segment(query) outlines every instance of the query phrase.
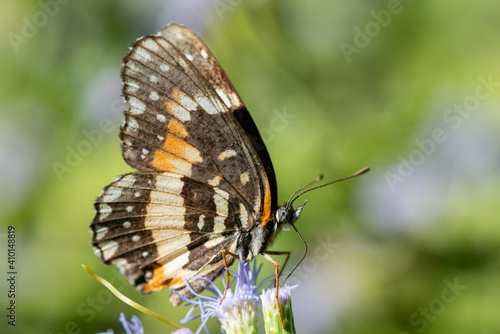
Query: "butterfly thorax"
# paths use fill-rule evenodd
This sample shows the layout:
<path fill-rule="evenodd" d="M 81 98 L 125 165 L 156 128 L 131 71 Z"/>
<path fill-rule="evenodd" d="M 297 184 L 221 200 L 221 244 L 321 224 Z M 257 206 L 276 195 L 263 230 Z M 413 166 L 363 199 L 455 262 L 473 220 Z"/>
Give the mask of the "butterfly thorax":
<path fill-rule="evenodd" d="M 267 222 L 260 222 L 253 227 L 249 232 L 241 235 L 241 244 L 242 246 L 240 250 L 245 258 L 249 260 L 270 248 L 273 244 L 275 239 L 286 226 L 290 224 L 294 224 L 299 217 L 302 210 L 303 206 L 298 207 L 295 211 L 291 205 L 286 204 L 278 208 L 274 213 L 271 220 Z"/>

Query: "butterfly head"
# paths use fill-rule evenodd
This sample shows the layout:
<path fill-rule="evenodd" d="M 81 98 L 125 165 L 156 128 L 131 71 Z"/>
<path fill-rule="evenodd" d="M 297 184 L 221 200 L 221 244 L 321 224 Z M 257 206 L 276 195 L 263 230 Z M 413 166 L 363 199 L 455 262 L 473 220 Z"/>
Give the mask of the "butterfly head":
<path fill-rule="evenodd" d="M 302 210 L 308 201 L 306 200 L 305 199 L 304 203 L 295 209 L 293 207 L 290 203 L 288 203 L 279 208 L 278 209 L 275 214 L 275 218 L 277 223 L 280 224 L 294 224 L 296 221 L 300 216 Z"/>

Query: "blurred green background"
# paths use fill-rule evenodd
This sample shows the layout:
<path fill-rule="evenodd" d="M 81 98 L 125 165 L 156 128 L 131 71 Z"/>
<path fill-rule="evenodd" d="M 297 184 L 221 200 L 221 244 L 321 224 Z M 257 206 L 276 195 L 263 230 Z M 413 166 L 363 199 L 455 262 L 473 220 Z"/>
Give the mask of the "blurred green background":
<path fill-rule="evenodd" d="M 297 226 L 309 244 L 310 254 L 289 281 L 300 286 L 292 294 L 298 333 L 500 333 L 500 230 L 498 204 L 500 197 L 500 2 L 492 0 L 476 3 L 447 0 L 425 1 L 307 1 L 291 0 L 269 1 L 208 0 L 172 1 L 109 1 L 25 0 L 0 3 L 0 168 L 1 269 L 1 326 L 9 333 L 93 333 L 111 328 L 122 334 L 118 313 L 139 314 L 147 333 L 169 333 L 171 328 L 138 312 L 114 298 L 80 268 L 83 262 L 111 281 L 132 299 L 178 322 L 186 313 L 185 307 L 173 308 L 168 301 L 169 291 L 142 296 L 119 276 L 116 268 L 102 265 L 92 251 L 88 226 L 93 217 L 93 202 L 103 187 L 120 174 L 132 171 L 121 159 L 118 132 L 125 106 L 120 97 L 120 61 L 136 38 L 155 33 L 170 21 L 187 25 L 201 35 L 225 69 L 252 114 L 268 146 L 278 178 L 280 203 L 322 171 L 327 180 L 343 177 L 369 164 L 373 169 L 368 175 L 307 194 L 308 203 Z M 17 312 L 16 327 L 7 326 L 7 228 L 10 224 L 16 228 Z M 295 232 L 284 232 L 272 249 L 292 251 L 292 263 L 299 259 L 304 249 Z M 273 267 L 265 263 L 266 274 L 272 274 Z"/>

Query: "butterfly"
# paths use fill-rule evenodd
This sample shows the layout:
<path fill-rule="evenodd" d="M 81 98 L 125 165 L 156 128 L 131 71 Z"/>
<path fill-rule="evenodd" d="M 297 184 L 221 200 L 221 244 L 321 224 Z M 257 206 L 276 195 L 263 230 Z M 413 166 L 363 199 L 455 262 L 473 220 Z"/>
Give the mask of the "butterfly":
<path fill-rule="evenodd" d="M 179 305 L 183 298 L 195 297 L 186 284 L 198 294 L 209 284 L 206 280 L 188 278 L 201 277 L 214 281 L 234 260 L 234 254 L 241 254 L 244 260 L 248 261 L 261 254 L 275 264 L 277 281 L 279 265 L 270 255 L 290 253 L 267 250 L 283 227 L 297 220 L 305 203 L 294 210 L 292 197 L 283 207 L 277 205 L 277 187 L 274 169 L 267 149 L 252 118 L 226 74 L 208 48 L 195 33 L 186 27 L 176 24 L 170 24 L 156 35 L 148 35 L 137 40 L 123 60 L 121 75 L 123 82 L 122 94 L 130 107 L 125 113 L 125 120 L 119 132 L 124 160 L 137 171 L 121 175 L 104 188 L 94 205 L 96 211 L 91 227 L 93 248 L 103 263 L 117 265 L 124 276 L 144 294 L 169 288 L 176 292 L 169 297 L 173 305 Z"/>

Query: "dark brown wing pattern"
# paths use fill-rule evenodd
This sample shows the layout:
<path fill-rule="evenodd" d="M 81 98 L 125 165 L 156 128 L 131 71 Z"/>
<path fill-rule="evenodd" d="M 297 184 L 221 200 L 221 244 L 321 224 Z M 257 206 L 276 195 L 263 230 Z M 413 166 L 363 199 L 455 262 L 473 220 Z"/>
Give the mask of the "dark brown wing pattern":
<path fill-rule="evenodd" d="M 120 133 L 124 160 L 139 171 L 120 176 L 105 188 L 95 203 L 96 215 L 91 225 L 94 249 L 104 263 L 117 265 L 125 276 L 144 294 L 170 287 L 188 298 L 192 297 L 185 285 L 183 277 L 202 276 L 212 280 L 221 274 L 223 266 L 222 249 L 234 252 L 243 251 L 249 259 L 257 254 L 240 245 L 241 238 L 257 225 L 268 222 L 276 205 L 276 182 L 270 158 L 254 123 L 227 76 L 203 42 L 188 28 L 173 24 L 162 30 L 159 35 L 142 37 L 135 43 L 125 58 L 122 70 L 123 94 L 130 107 L 125 113 L 125 120 Z M 202 291 L 206 284 L 199 280 L 190 280 L 192 287 L 197 291 Z M 173 294 L 170 300 L 176 305 L 182 301 Z"/>

